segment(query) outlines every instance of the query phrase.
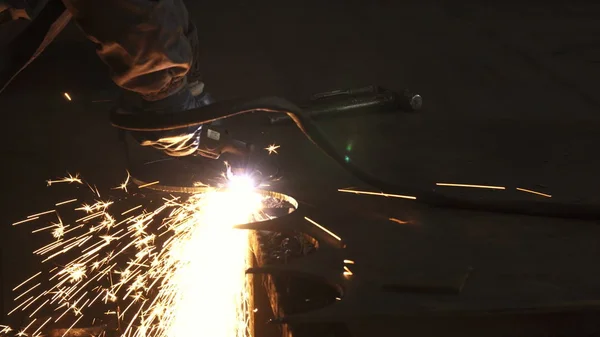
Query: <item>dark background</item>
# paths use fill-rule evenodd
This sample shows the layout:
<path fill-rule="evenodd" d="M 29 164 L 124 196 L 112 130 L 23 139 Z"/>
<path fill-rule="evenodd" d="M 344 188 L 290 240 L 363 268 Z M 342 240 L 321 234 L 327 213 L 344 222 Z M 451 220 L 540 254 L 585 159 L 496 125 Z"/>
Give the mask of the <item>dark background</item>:
<path fill-rule="evenodd" d="M 600 5 L 593 1 L 443 1 L 317 1 L 295 2 L 286 1 L 190 3 L 189 10 L 200 31 L 205 87 L 218 99 L 274 94 L 302 101 L 312 93 L 339 88 L 376 84 L 396 90 L 408 87 L 424 96 L 424 109 L 419 113 L 349 118 L 321 123 L 341 151 L 352 142 L 351 159 L 378 176 L 422 188 L 436 181 L 524 187 L 553 195 L 552 202 L 600 202 L 599 116 L 600 34 Z M 90 44 L 72 23 L 37 61 L 24 71 L 0 98 L 3 130 L 1 136 L 2 187 L 0 213 L 5 313 L 12 305 L 10 289 L 37 268 L 37 260 L 30 252 L 48 239 L 30 234 L 27 225 L 12 228 L 10 224 L 36 212 L 51 209 L 53 204 L 69 195 L 46 188 L 45 180 L 78 171 L 89 181 L 104 189 L 118 184 L 125 175 L 126 162 L 115 131 L 108 123 L 108 111 L 117 91 Z M 488 307 L 514 305 L 531 293 L 532 303 L 568 300 L 597 300 L 600 296 L 597 241 L 599 230 L 596 224 L 531 218 L 445 212 L 419 214 L 414 221 L 429 232 L 452 238 L 450 247 L 444 238 L 418 237 L 430 251 L 410 263 L 448 264 L 447 249 L 458 249 L 461 257 L 491 272 L 478 283 L 473 301 L 484 301 Z M 357 204 L 355 196 L 340 196 L 334 203 L 323 194 L 357 183 L 309 144 L 292 126 L 268 127 L 257 117 L 232 124 L 240 135 L 262 144 L 279 143 L 282 162 L 289 168 L 281 189 L 315 205 L 328 200 L 330 205 Z M 384 245 L 380 253 L 383 260 L 407 253 L 392 229 L 366 231 L 373 248 Z M 358 204 L 390 215 L 411 205 L 364 197 Z M 527 272 L 557 275 L 552 286 L 529 282 Z M 498 276 L 501 270 L 512 273 L 511 286 L 502 297 L 496 292 L 506 284 Z M 501 198 L 534 200 L 538 197 L 509 190 Z M 499 192 L 480 191 L 466 192 L 449 189 L 447 193 L 477 193 L 483 198 L 497 198 Z M 66 101 L 62 93 L 68 92 L 74 101 Z"/>

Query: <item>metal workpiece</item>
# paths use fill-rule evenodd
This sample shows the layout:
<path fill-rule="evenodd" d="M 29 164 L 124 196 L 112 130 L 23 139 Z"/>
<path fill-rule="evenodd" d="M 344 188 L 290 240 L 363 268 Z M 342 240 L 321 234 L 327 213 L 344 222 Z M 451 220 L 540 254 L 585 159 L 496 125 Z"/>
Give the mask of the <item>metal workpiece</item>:
<path fill-rule="evenodd" d="M 296 211 L 272 220 L 242 225 L 237 228 L 255 229 L 257 233 L 276 232 L 291 240 L 301 234 L 317 240 L 316 248 L 307 254 L 298 254 L 288 259 L 269 260 L 258 258 L 259 264 L 246 272 L 257 276 L 262 275 L 276 316 L 270 323 L 278 325 L 290 336 L 326 336 L 315 331 L 345 327 L 353 331 L 372 331 L 392 333 L 396 327 L 389 320 L 417 329 L 419 324 L 425 324 L 423 335 L 430 336 L 427 325 L 446 326 L 456 332 L 474 333 L 490 326 L 494 326 L 493 336 L 509 335 L 518 328 L 537 336 L 544 330 L 534 326 L 534 322 L 544 322 L 554 315 L 572 315 L 573 321 L 593 319 L 581 316 L 581 312 L 599 312 L 598 301 L 569 300 L 570 296 L 547 297 L 556 290 L 543 288 L 537 283 L 520 282 L 516 284 L 505 276 L 514 270 L 537 268 L 539 272 L 546 267 L 535 267 L 536 260 L 533 256 L 525 259 L 516 252 L 510 256 L 500 238 L 509 234 L 513 245 L 535 245 L 534 255 L 550 254 L 554 246 L 541 236 L 531 242 L 531 234 L 540 231 L 569 231 L 556 220 L 554 224 L 543 218 L 531 218 L 530 226 L 510 235 L 521 218 L 502 216 L 491 218 L 469 212 L 455 212 L 411 207 L 409 202 L 352 195 L 340 194 L 338 199 L 333 195 L 327 198 L 331 202 L 318 208 L 300 204 Z M 292 291 L 310 281 L 316 293 L 325 293 L 321 299 L 305 298 L 311 302 L 303 307 L 304 298 Z M 354 211 L 349 207 L 335 207 L 343 201 L 361 200 L 364 209 Z M 255 252 L 268 253 L 269 247 L 258 233 Z M 386 216 L 368 210 L 383 202 L 391 213 Z M 573 281 L 569 278 L 557 283 L 555 287 L 575 287 Z M 539 296 L 523 298 L 518 294 L 535 288 Z M 489 259 L 499 253 L 506 259 L 505 263 Z M 588 266 L 594 260 L 582 257 Z M 557 319 L 556 326 L 559 330 L 562 326 Z M 370 328 L 361 328 L 362 323 Z"/>
<path fill-rule="evenodd" d="M 271 274 L 273 275 L 294 274 L 328 283 L 332 287 L 340 288 L 343 280 L 342 276 L 344 271 L 343 265 L 344 255 L 343 244 L 336 239 L 330 240 L 331 235 L 320 229 L 316 231 L 305 225 L 306 221 L 303 217 L 303 212 L 296 211 L 287 216 L 281 217 L 281 222 L 272 222 L 275 220 L 269 220 L 259 223 L 267 225 L 263 227 L 245 225 L 236 227 L 242 229 L 247 229 L 251 228 L 256 230 L 283 233 L 289 235 L 300 233 L 309 237 L 315 240 L 315 251 L 305 256 L 288 261 L 284 264 L 263 264 L 259 266 L 248 269 L 246 273 L 255 274 Z"/>
<path fill-rule="evenodd" d="M 236 227 L 242 229 L 284 233 L 288 235 L 299 233 L 310 236 L 318 242 L 317 249 L 312 253 L 283 262 L 262 264 L 247 270 L 249 274 L 269 275 L 275 287 L 285 279 L 296 278 L 318 282 L 324 287 L 328 287 L 338 292 L 338 297 L 327 306 L 307 312 L 281 315 L 275 318 L 272 323 L 284 324 L 335 323 L 343 322 L 356 315 L 368 317 L 379 312 L 386 311 L 391 315 L 402 314 L 403 310 L 390 306 L 386 309 L 376 303 L 380 301 L 389 301 L 394 292 L 413 297 L 416 302 L 420 296 L 445 295 L 459 295 L 467 279 L 470 267 L 455 269 L 443 277 L 438 273 L 432 278 L 416 278 L 406 277 L 402 280 L 386 279 L 372 274 L 363 264 L 371 264 L 358 253 L 359 247 L 349 250 L 343 241 L 346 231 L 340 230 L 350 219 L 363 222 L 364 226 L 370 226 L 373 219 L 331 209 L 324 211 L 307 207 L 301 207 L 291 213 L 271 220 L 246 224 Z M 285 307 L 274 312 L 286 312 L 285 304 L 279 303 Z M 358 261 L 354 260 L 351 256 L 358 256 Z M 423 308 L 424 313 L 431 309 Z M 415 312 L 407 307 L 406 311 Z M 320 224 L 316 219 L 323 220 Z M 358 244 L 367 246 L 368 243 Z"/>

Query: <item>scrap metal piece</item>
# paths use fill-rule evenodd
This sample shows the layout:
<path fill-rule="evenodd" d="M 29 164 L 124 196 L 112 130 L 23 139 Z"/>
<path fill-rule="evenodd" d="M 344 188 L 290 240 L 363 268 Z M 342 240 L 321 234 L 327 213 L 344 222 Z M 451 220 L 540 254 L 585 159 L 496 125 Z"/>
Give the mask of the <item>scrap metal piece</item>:
<path fill-rule="evenodd" d="M 324 282 L 343 293 L 343 282 L 344 284 L 342 256 L 339 252 L 328 250 L 321 248 L 315 252 L 300 258 L 294 259 L 284 264 L 270 264 L 249 268 L 245 273 L 250 274 L 293 275 L 298 275 L 318 281 Z"/>

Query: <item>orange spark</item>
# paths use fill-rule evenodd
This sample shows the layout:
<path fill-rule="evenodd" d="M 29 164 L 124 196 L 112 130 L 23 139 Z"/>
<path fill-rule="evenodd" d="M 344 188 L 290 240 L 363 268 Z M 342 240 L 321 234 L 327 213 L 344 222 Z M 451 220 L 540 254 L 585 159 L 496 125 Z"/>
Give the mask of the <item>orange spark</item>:
<path fill-rule="evenodd" d="M 31 296 L 30 297 L 14 308 L 6 315 L 11 315 L 13 313 L 17 310 L 21 308 L 20 307 L 31 301 L 35 297 Z"/>
<path fill-rule="evenodd" d="M 33 217 L 38 218 L 40 216 L 48 214 L 53 213 L 56 211 L 54 210 L 48 210 L 50 211 L 46 211 L 34 214 L 27 216 L 27 218 L 35 218 Z"/>
<path fill-rule="evenodd" d="M 30 326 L 38 319 L 34 318 L 22 331 L 23 334 L 25 334 L 26 330 L 30 328 L 28 327 L 32 327 Z"/>
<path fill-rule="evenodd" d="M 41 274 L 41 272 L 38 272 L 18 285 L 12 289 L 14 291 L 18 289 L 25 284 Z"/>
<path fill-rule="evenodd" d="M 273 153 L 278 154 L 277 149 L 281 148 L 280 147 L 280 145 L 272 144 L 270 145 L 264 149 L 268 151 L 269 155 Z"/>
<path fill-rule="evenodd" d="M 31 217 L 33 218 L 28 218 L 24 220 L 19 221 L 12 224 L 12 226 L 14 226 L 24 223 L 32 221 L 39 219 L 39 217 Z"/>
<path fill-rule="evenodd" d="M 446 183 L 436 183 L 437 186 L 457 187 L 473 188 L 490 189 L 501 190 L 505 190 L 506 188 L 502 186 L 498 186 L 478 185 L 466 184 Z"/>
<path fill-rule="evenodd" d="M 535 191 L 522 188 L 516 188 L 516 190 L 533 194 L 539 195 L 544 197 L 551 198 L 552 196 L 553 195 L 547 194 L 540 192 Z"/>
<path fill-rule="evenodd" d="M 390 221 L 395 222 L 401 224 L 407 224 L 410 222 L 405 221 L 392 217 L 389 218 Z"/>
<path fill-rule="evenodd" d="M 71 97 L 70 96 L 66 91 L 63 95 L 64 95 L 64 96 L 68 101 L 72 101 Z"/>
<path fill-rule="evenodd" d="M 115 189 L 120 189 L 126 191 L 124 192 L 128 192 L 127 190 L 127 186 L 129 183 L 131 176 L 129 172 L 127 170 L 127 176 L 124 182 L 119 185 L 119 186 L 112 188 Z"/>
<path fill-rule="evenodd" d="M 137 205 L 139 206 L 136 206 L 128 210 L 121 213 L 121 215 L 124 215 L 133 211 L 142 207 L 142 205 Z"/>
<path fill-rule="evenodd" d="M 322 230 L 334 238 L 339 241 L 341 241 L 341 238 L 337 235 L 328 229 L 319 224 L 311 219 L 307 217 L 304 217 L 304 219 Z"/>
<path fill-rule="evenodd" d="M 53 318 L 51 317 L 49 317 L 45 322 L 41 324 L 38 328 L 32 335 L 32 336 L 36 336 L 38 332 L 40 332 L 43 327 Z"/>
<path fill-rule="evenodd" d="M 20 295 L 19 295 L 13 299 L 16 301 L 17 300 L 26 294 L 30 291 L 36 288 L 40 285 L 41 285 L 41 283 L 37 283 L 37 284 L 27 290 Z"/>
<path fill-rule="evenodd" d="M 412 196 L 393 194 L 389 194 L 381 192 L 373 192 L 354 190 L 342 189 L 338 189 L 339 192 L 352 193 L 359 195 L 361 194 L 368 195 L 380 196 L 407 199 L 415 200 L 418 199 L 414 196 Z"/>
<path fill-rule="evenodd" d="M 159 183 L 159 181 L 156 181 L 148 183 L 141 185 L 139 185 L 138 188 L 140 189 L 150 186 L 155 185 Z"/>
<path fill-rule="evenodd" d="M 55 183 L 76 183 L 83 184 L 82 180 L 80 179 L 78 174 L 77 174 L 74 176 L 70 174 L 68 174 L 68 176 L 60 179 L 54 180 L 47 180 L 47 186 L 50 186 Z"/>
<path fill-rule="evenodd" d="M 56 203 L 55 206 L 58 206 L 63 205 L 77 201 L 77 199 L 72 199 L 68 200 Z"/>

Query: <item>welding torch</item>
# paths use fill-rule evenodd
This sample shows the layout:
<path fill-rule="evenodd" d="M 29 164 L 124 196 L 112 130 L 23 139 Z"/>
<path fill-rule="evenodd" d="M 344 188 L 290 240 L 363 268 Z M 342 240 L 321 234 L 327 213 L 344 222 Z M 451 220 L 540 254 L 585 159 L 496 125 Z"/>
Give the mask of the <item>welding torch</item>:
<path fill-rule="evenodd" d="M 299 104 L 299 107 L 304 111 L 305 115 L 315 120 L 328 117 L 332 117 L 349 116 L 358 113 L 362 114 L 375 113 L 402 112 L 413 112 L 422 109 L 422 97 L 414 93 L 408 89 L 404 89 L 400 93 L 374 85 L 364 87 L 337 90 L 314 94 L 308 102 Z M 282 124 L 293 121 L 288 115 L 271 116 L 269 120 L 272 125 Z"/>
<path fill-rule="evenodd" d="M 374 85 L 364 87 L 334 90 L 315 94 L 311 96 L 310 101 L 298 104 L 308 117 L 315 119 L 331 117 L 350 116 L 358 114 L 389 113 L 394 112 L 413 112 L 422 109 L 422 97 L 407 89 L 403 89 L 400 93 Z M 197 154 L 212 159 L 219 159 L 222 154 L 229 153 L 239 157 L 249 156 L 257 148 L 252 144 L 232 138 L 226 130 L 215 125 L 210 125 L 201 132 L 200 147 Z M 289 115 L 279 115 L 270 117 L 268 122 L 272 125 L 280 125 L 293 122 Z"/>

